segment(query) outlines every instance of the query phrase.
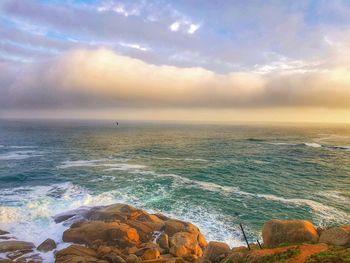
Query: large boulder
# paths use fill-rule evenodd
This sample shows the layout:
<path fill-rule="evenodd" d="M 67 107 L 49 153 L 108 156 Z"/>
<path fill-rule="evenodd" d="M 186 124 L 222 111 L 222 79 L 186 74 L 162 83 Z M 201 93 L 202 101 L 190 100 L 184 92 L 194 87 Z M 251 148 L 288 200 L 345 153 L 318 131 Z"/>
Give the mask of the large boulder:
<path fill-rule="evenodd" d="M 91 245 L 94 241 L 99 240 L 109 245 L 115 245 L 121 248 L 124 248 L 140 244 L 140 239 L 137 230 L 124 223 L 114 222 L 109 223 L 100 221 L 91 221 L 87 222 L 83 222 L 80 226 L 66 230 L 63 235 L 63 242 L 73 242 L 75 243 Z"/>
<path fill-rule="evenodd" d="M 37 250 L 44 252 L 47 252 L 52 250 L 56 248 L 57 246 L 55 241 L 49 238 L 50 239 L 47 239 L 43 242 L 37 247 Z"/>
<path fill-rule="evenodd" d="M 350 230 L 348 231 L 347 229 L 349 228 L 346 226 L 344 227 L 336 227 L 324 230 L 321 234 L 319 241 L 319 242 L 333 245 L 342 246 L 349 244 L 350 244 Z"/>
<path fill-rule="evenodd" d="M 199 231 L 199 229 L 194 225 L 190 223 L 179 220 L 174 219 L 170 219 L 165 222 L 164 228 L 164 232 L 170 237 L 179 232 L 183 232 L 198 233 Z"/>
<path fill-rule="evenodd" d="M 303 220 L 270 220 L 264 224 L 262 232 L 263 240 L 265 246 L 272 247 L 277 246 L 282 243 L 289 243 L 293 244 L 307 242 L 317 242 L 319 237 L 317 231 L 317 229 L 311 222 Z"/>
<path fill-rule="evenodd" d="M 108 263 L 108 261 L 100 259 L 97 257 L 97 253 L 92 249 L 77 245 L 72 245 L 70 246 L 57 252 L 55 256 L 56 258 L 55 263 Z"/>
<path fill-rule="evenodd" d="M 175 256 L 178 257 L 182 257 L 191 256 L 193 255 L 197 257 L 201 257 L 203 254 L 202 248 L 199 246 L 198 239 L 198 235 L 194 233 L 184 232 L 179 232 L 175 234 L 170 238 L 170 253 Z"/>
<path fill-rule="evenodd" d="M 1 241 L 0 244 L 0 253 L 4 253 L 14 251 L 32 251 L 35 247 L 33 243 L 21 241 Z"/>
<path fill-rule="evenodd" d="M 34 263 L 41 263 L 42 261 L 41 257 L 37 254 L 33 253 L 33 251 L 35 247 L 33 243 L 21 241 L 4 241 L 0 242 L 0 254 L 4 253 L 2 254 L 7 257 L 3 259 L 10 262 L 27 263 L 27 262 Z M 0 257 L 1 259 L 1 254 Z"/>
<path fill-rule="evenodd" d="M 210 241 L 204 252 L 203 258 L 203 262 L 209 261 L 212 262 L 219 262 L 230 254 L 231 250 L 229 246 L 225 243 L 222 242 Z"/>
<path fill-rule="evenodd" d="M 6 231 L 0 229 L 0 235 L 6 235 L 10 233 Z"/>

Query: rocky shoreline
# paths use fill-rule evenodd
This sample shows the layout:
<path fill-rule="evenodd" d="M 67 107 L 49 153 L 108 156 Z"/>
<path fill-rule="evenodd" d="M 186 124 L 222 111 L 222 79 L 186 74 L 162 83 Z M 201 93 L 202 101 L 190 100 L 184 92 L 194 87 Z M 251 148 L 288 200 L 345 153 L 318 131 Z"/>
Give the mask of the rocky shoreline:
<path fill-rule="evenodd" d="M 54 253 L 54 263 L 134 263 L 143 262 L 148 263 L 179 262 L 217 263 L 215 262 L 232 263 L 250 262 L 254 263 L 273 262 L 306 262 L 310 263 L 319 262 L 332 262 L 337 263 L 350 262 L 350 225 L 325 229 L 317 228 L 309 221 L 295 220 L 271 220 L 266 222 L 262 230 L 263 243 L 262 248 L 254 244 L 250 245 L 251 251 L 246 247 L 231 248 L 225 243 L 214 241 L 208 242 L 198 228 L 191 223 L 171 218 L 161 214 L 152 214 L 140 209 L 124 204 L 114 204 L 109 206 L 89 207 L 84 207 L 54 216 L 54 221 L 58 224 L 64 224 L 67 228 L 62 237 L 63 249 L 58 249 L 55 241 L 49 238 L 36 248 L 33 243 L 16 240 L 9 232 L 0 229 L 0 263 L 34 263 L 49 262 L 42 256 L 46 253 Z"/>

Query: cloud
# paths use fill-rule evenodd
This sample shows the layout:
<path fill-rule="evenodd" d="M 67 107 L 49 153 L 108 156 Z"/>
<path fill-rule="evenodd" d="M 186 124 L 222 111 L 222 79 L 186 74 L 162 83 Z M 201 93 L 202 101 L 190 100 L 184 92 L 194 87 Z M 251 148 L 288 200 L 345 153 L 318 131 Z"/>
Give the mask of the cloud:
<path fill-rule="evenodd" d="M 233 109 L 242 108 L 305 107 L 341 108 L 350 109 L 350 76 L 349 68 L 341 64 L 332 68 L 326 68 L 310 71 L 295 71 L 277 70 L 267 73 L 251 71 L 239 71 L 226 74 L 220 74 L 201 68 L 180 68 L 172 66 L 163 66 L 148 64 L 140 60 L 120 55 L 109 49 L 78 49 L 66 53 L 61 56 L 47 61 L 18 68 L 12 67 L 10 63 L 1 63 L 0 78 L 1 92 L 0 107 L 4 109 L 77 109 L 130 108 L 204 108 L 210 109 L 229 108 Z"/>

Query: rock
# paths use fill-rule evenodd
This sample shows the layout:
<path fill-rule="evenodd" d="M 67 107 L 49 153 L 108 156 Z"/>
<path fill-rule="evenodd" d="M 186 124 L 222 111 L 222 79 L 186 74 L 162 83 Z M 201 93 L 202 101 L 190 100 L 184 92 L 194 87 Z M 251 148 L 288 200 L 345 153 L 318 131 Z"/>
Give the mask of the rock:
<path fill-rule="evenodd" d="M 168 235 L 163 233 L 164 234 L 161 234 L 158 240 L 157 241 L 157 242 L 161 248 L 165 249 L 169 249 L 169 240 Z"/>
<path fill-rule="evenodd" d="M 50 239 L 47 239 L 43 242 L 37 247 L 37 250 L 44 252 L 47 252 L 52 250 L 56 248 L 57 246 L 55 241 L 49 238 Z"/>
<path fill-rule="evenodd" d="M 166 234 L 168 234 L 169 237 L 173 236 L 175 233 L 182 232 L 198 233 L 199 231 L 199 229 L 197 227 L 190 223 L 178 220 L 172 219 L 165 221 L 164 230 Z"/>
<path fill-rule="evenodd" d="M 0 253 L 15 251 L 32 251 L 35 247 L 33 243 L 21 241 L 1 241 L 0 244 Z"/>
<path fill-rule="evenodd" d="M 205 238 L 202 234 L 202 233 L 199 232 L 198 235 L 198 239 L 197 237 L 199 245 L 203 248 L 207 246 L 208 244 L 207 240 Z"/>
<path fill-rule="evenodd" d="M 6 231 L 0 229 L 0 235 L 6 235 L 10 233 Z"/>
<path fill-rule="evenodd" d="M 145 251 L 142 256 L 142 259 L 145 260 L 151 260 L 160 258 L 160 253 L 158 249 L 156 248 L 153 248 L 149 249 L 145 250 Z"/>
<path fill-rule="evenodd" d="M 106 255 L 103 259 L 107 260 L 110 263 L 126 263 L 126 261 L 121 257 L 117 255 L 113 254 L 110 254 Z"/>
<path fill-rule="evenodd" d="M 113 245 L 117 246 L 122 249 L 136 245 L 140 244 L 140 239 L 137 231 L 133 228 L 126 224 L 115 222 L 108 223 L 99 221 L 90 221 L 84 223 L 78 227 L 68 229 L 64 232 L 63 237 L 63 242 L 71 242 L 90 245 L 97 240 L 101 240 L 109 245 Z"/>
<path fill-rule="evenodd" d="M 320 243 L 324 243 L 332 245 L 343 246 L 349 244 L 350 244 L 350 234 L 347 230 L 342 227 L 336 227 L 328 229 L 327 229 L 323 231 L 320 237 L 319 241 Z"/>
<path fill-rule="evenodd" d="M 316 242 L 318 241 L 318 235 L 316 227 L 312 223 L 308 221 L 300 220 L 270 220 L 264 224 L 262 232 L 263 240 L 265 246 L 272 247 L 277 246 L 282 243 L 291 243 Z"/>
<path fill-rule="evenodd" d="M 68 222 L 73 223 L 80 220 L 85 219 L 95 210 L 96 210 L 100 207 L 92 207 L 94 208 L 88 207 L 80 207 L 80 208 L 72 210 L 62 213 L 53 216 L 53 218 L 56 223 L 60 223 L 66 221 L 70 221 Z"/>
<path fill-rule="evenodd" d="M 126 263 L 138 263 L 142 261 L 136 256 L 137 255 L 132 254 L 128 255 L 128 256 L 126 260 Z"/>
<path fill-rule="evenodd" d="M 203 253 L 201 248 L 197 240 L 197 234 L 193 233 L 185 232 L 179 232 L 175 234 L 170 238 L 170 253 L 177 257 L 182 257 L 194 255 L 198 257 L 201 257 Z"/>
<path fill-rule="evenodd" d="M 77 245 L 72 245 L 70 246 L 57 252 L 55 256 L 56 258 L 55 263 L 109 263 L 108 261 L 99 259 L 98 260 L 96 252 L 92 249 Z"/>
<path fill-rule="evenodd" d="M 229 246 L 225 243 L 222 242 L 210 241 L 204 252 L 203 258 L 204 262 L 205 260 L 209 260 L 211 262 L 220 262 L 219 258 L 221 259 L 225 258 L 230 254 L 231 250 Z"/>
<path fill-rule="evenodd" d="M 350 225 L 343 225 L 345 226 L 342 226 L 340 227 L 349 233 L 350 233 Z"/>

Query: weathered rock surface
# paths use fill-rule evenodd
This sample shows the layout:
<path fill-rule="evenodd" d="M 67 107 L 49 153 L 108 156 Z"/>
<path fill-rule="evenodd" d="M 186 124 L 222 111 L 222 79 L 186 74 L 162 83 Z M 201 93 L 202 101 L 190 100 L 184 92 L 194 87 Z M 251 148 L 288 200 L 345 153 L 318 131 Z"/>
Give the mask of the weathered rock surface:
<path fill-rule="evenodd" d="M 201 257 L 203 253 L 202 249 L 199 244 L 198 239 L 198 235 L 197 233 L 185 232 L 178 232 L 173 235 L 170 239 L 170 253 L 175 256 L 178 257 L 184 257 L 193 255 L 197 257 Z"/>
<path fill-rule="evenodd" d="M 347 227 L 345 226 L 343 227 L 336 227 L 324 230 L 321 235 L 319 241 L 319 242 L 333 245 L 342 246 L 349 244 L 350 244 L 350 231 L 347 231 Z"/>
<path fill-rule="evenodd" d="M 270 220 L 264 224 L 262 232 L 263 240 L 265 246 L 272 247 L 277 246 L 282 243 L 288 243 L 295 244 L 305 242 L 317 242 L 319 237 L 316 228 L 311 222 L 302 220 Z"/>
<path fill-rule="evenodd" d="M 0 257 L 0 263 L 2 259 L 4 261 L 2 262 L 8 262 L 29 263 L 41 263 L 42 261 L 41 257 L 37 254 L 33 253 L 35 247 L 33 243 L 21 241 L 1 241 L 0 244 L 0 253 L 4 253 L 2 254 L 5 255 L 5 259 Z"/>
<path fill-rule="evenodd" d="M 57 246 L 55 241 L 51 239 L 46 239 L 45 241 L 40 244 L 37 248 L 37 250 L 44 252 L 47 252 L 52 250 L 56 248 Z"/>
<path fill-rule="evenodd" d="M 77 245 L 72 245 L 60 251 L 55 254 L 56 259 L 55 263 L 108 263 L 108 261 L 99 259 L 97 257 L 97 253 L 92 249 Z"/>
<path fill-rule="evenodd" d="M 152 214 L 125 204 L 115 204 L 108 206 L 95 207 L 89 209 L 85 207 L 55 216 L 54 218 L 56 222 L 62 222 L 71 227 L 63 233 L 63 241 L 87 245 L 95 254 L 88 256 L 97 260 L 102 260 L 110 262 L 170 262 L 181 261 L 183 257 L 191 261 L 202 256 L 203 250 L 207 244 L 207 242 L 196 226 L 190 223 L 169 218 L 160 214 Z M 76 260 L 77 256 L 82 257 L 82 254 L 77 255 L 72 259 L 71 246 L 68 255 L 66 250 L 63 255 L 59 254 L 61 262 L 69 257 L 69 260 Z M 76 251 L 77 248 L 81 249 L 81 246 L 73 247 Z"/>
<path fill-rule="evenodd" d="M 90 221 L 83 223 L 77 227 L 71 228 L 65 231 L 63 235 L 63 241 L 68 242 L 72 242 L 82 244 L 92 245 L 93 241 L 100 240 L 109 245 L 114 245 L 123 248 L 132 246 L 140 244 L 140 238 L 138 234 L 137 230 L 124 223 L 114 222 Z"/>
<path fill-rule="evenodd" d="M 191 223 L 169 218 L 160 214 L 152 214 L 128 205 L 120 204 L 90 208 L 86 207 L 55 216 L 55 220 L 71 227 L 63 233 L 63 241 L 86 245 L 73 245 L 56 253 L 56 263 L 144 263 L 170 263 L 195 262 L 199 263 L 240 262 L 263 262 L 271 260 L 288 258 L 292 260 L 286 262 L 305 262 L 310 255 L 324 251 L 330 246 L 323 244 L 300 244 L 304 242 L 317 242 L 321 234 L 320 241 L 330 244 L 341 245 L 348 244 L 348 237 L 350 230 L 350 225 L 337 228 L 317 230 L 313 224 L 307 221 L 295 220 L 271 220 L 264 224 L 263 232 L 264 246 L 262 250 L 255 244 L 251 245 L 251 252 L 245 247 L 231 249 L 227 244 L 220 242 L 212 242 L 208 243 L 197 227 Z M 277 246 L 282 243 L 298 244 L 286 247 L 268 248 Z"/>
<path fill-rule="evenodd" d="M 13 251 L 28 251 L 28 250 L 32 251 L 35 247 L 33 243 L 21 241 L 3 241 L 1 242 L 0 243 L 0 251 L 1 253 Z"/>
<path fill-rule="evenodd" d="M 207 261 L 214 262 L 219 262 L 230 254 L 231 250 L 229 246 L 225 243 L 221 242 L 210 241 L 204 252 L 203 258 L 203 262 Z"/>
<path fill-rule="evenodd" d="M 0 229 L 0 235 L 6 235 L 10 233 L 6 231 Z"/>

